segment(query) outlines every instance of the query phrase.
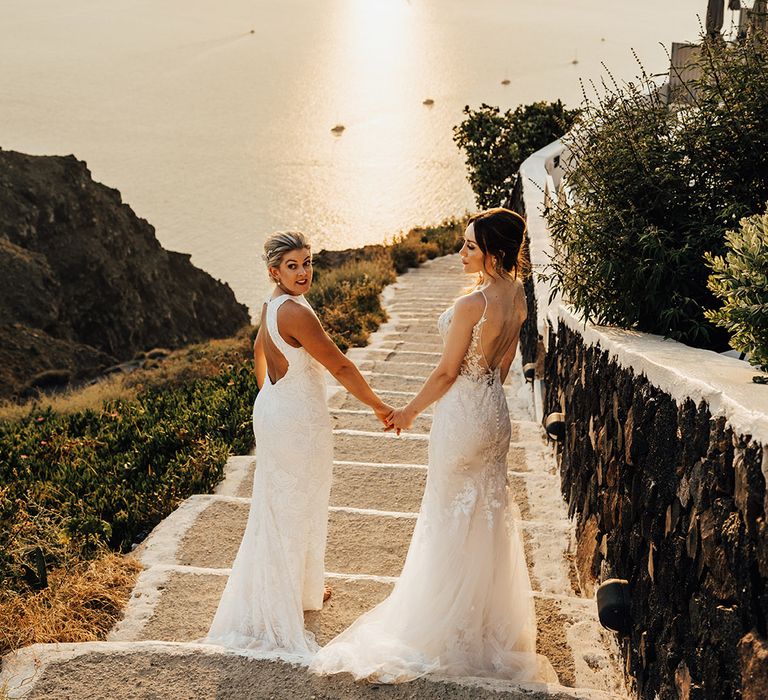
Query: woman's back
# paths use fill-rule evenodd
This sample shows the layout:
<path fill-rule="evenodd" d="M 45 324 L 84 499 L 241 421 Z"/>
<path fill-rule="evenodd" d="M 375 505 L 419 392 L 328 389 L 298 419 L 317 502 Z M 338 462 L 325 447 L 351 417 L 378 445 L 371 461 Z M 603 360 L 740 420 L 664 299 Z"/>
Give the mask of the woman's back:
<path fill-rule="evenodd" d="M 521 325 L 527 316 L 525 295 L 522 282 L 518 279 L 507 282 L 498 282 L 482 291 L 487 301 L 480 337 L 481 346 L 489 369 L 494 369 L 500 365 L 503 359 L 518 342 Z"/>
<path fill-rule="evenodd" d="M 266 331 L 263 335 L 263 348 L 266 365 L 266 373 L 269 384 L 274 385 L 282 381 L 290 370 L 292 375 L 299 371 L 309 370 L 318 376 L 318 382 L 322 374 L 322 367 L 299 345 L 289 341 L 290 335 L 282 332 L 281 313 L 287 303 L 297 304 L 304 307 L 314 314 L 313 310 L 303 296 L 296 296 L 285 294 L 269 299 L 264 305 L 262 312 L 262 326 Z"/>

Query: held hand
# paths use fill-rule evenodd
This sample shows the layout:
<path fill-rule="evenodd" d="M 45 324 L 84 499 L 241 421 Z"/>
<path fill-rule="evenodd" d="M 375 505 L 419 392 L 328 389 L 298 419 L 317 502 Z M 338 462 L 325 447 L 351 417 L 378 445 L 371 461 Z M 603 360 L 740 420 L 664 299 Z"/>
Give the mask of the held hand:
<path fill-rule="evenodd" d="M 384 430 L 388 431 L 393 429 L 390 418 L 394 411 L 393 407 L 382 402 L 381 405 L 374 408 L 374 412 L 377 418 L 381 421 L 384 426 Z"/>
<path fill-rule="evenodd" d="M 394 411 L 390 419 L 391 424 L 396 429 L 398 436 L 401 431 L 409 429 L 412 425 L 416 415 L 408 406 Z"/>

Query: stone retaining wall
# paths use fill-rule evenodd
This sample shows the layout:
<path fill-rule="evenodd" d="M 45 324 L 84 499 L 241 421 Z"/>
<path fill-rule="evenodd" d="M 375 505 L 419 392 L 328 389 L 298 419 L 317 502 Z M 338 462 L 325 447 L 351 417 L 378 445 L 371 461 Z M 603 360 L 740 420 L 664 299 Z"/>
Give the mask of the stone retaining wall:
<path fill-rule="evenodd" d="M 586 344 L 581 334 L 560 320 L 556 331 L 550 326 L 545 365 L 545 415 L 556 410 L 566 414 L 566 437 L 557 447 L 562 492 L 577 523 L 577 562 L 582 585 L 588 595 L 602 579 L 625 578 L 631 585 L 633 632 L 623 643 L 628 672 L 636 679 L 638 698 L 768 698 L 768 644 L 766 640 L 768 613 L 768 527 L 766 523 L 766 450 L 747 435 L 735 434 L 723 417 L 713 418 L 707 403 L 687 399 L 678 404 L 672 396 L 618 363 L 597 345 Z"/>
<path fill-rule="evenodd" d="M 535 313 L 521 341 L 523 360 L 533 361 L 533 339 L 543 335 L 545 353 L 542 382 L 536 382 L 534 395 L 544 417 L 553 412 L 565 413 L 566 435 L 556 446 L 562 491 L 576 524 L 577 566 L 581 586 L 588 596 L 607 578 L 626 578 L 631 588 L 632 633 L 621 642 L 629 678 L 634 678 L 638 697 L 644 700 L 737 698 L 752 700 L 768 698 L 768 451 L 768 391 L 750 382 L 753 372 L 745 363 L 646 334 L 585 324 L 558 295 L 551 299 L 548 282 L 535 274 L 526 287 Z M 562 144 L 555 141 L 522 163 L 518 186 L 506 204 L 527 217 L 533 271 L 546 271 L 553 249 L 544 213 L 550 199 L 560 196 Z"/>

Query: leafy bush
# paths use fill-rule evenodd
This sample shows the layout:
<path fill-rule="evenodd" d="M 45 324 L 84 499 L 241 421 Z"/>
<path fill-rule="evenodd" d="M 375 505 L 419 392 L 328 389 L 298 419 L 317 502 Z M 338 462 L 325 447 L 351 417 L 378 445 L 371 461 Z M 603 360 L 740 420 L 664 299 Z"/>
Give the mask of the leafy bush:
<path fill-rule="evenodd" d="M 482 209 L 498 206 L 505 200 L 512 186 L 514 177 L 523 161 L 536 151 L 562 136 L 571 126 L 579 110 L 567 110 L 559 100 L 553 103 L 539 102 L 503 112 L 497 107 L 484 104 L 477 110 L 473 110 L 468 106 L 464 107 L 465 120 L 453 128 L 455 144 L 465 151 L 469 181 L 476 196 L 477 205 Z"/>
<path fill-rule="evenodd" d="M 731 333 L 731 344 L 734 349 L 750 354 L 750 362 L 764 371 L 768 371 L 768 212 L 742 219 L 740 229 L 726 233 L 726 257 L 708 254 L 705 259 L 714 273 L 709 278 L 709 287 L 724 304 L 720 309 L 707 311 L 706 316 L 716 324 L 725 328 Z"/>
<path fill-rule="evenodd" d="M 49 566 L 57 567 L 73 554 L 87 558 L 105 544 L 116 550 L 126 550 L 191 494 L 210 491 L 221 478 L 228 453 L 245 453 L 252 447 L 251 410 L 257 389 L 250 361 L 237 366 L 225 366 L 218 375 L 168 387 L 151 387 L 139 393 L 135 399 L 109 401 L 100 409 L 64 414 L 34 412 L 18 422 L 0 421 L 0 552 L 0 587 L 18 587 L 29 562 L 29 552 L 39 546 Z"/>
<path fill-rule="evenodd" d="M 437 226 L 417 227 L 408 232 L 408 237 L 416 238 L 426 246 L 427 255 L 429 259 L 436 257 L 458 252 L 463 244 L 463 234 L 466 227 L 466 218 L 452 218 L 444 221 Z"/>
<path fill-rule="evenodd" d="M 416 267 L 429 259 L 436 257 L 438 253 L 437 246 L 429 243 L 426 244 L 412 237 L 408 237 L 401 236 L 395 238 L 391 246 L 391 257 L 395 271 L 399 274 L 403 273 L 410 267 Z"/>
<path fill-rule="evenodd" d="M 768 197 L 768 55 L 765 38 L 757 35 L 738 45 L 704 41 L 698 63 L 700 77 L 683 85 L 686 101 L 668 105 L 652 79 L 643 72 L 637 83 L 603 85 L 603 94 L 586 101 L 577 127 L 563 139 L 575 158 L 566 164 L 571 203 L 556 203 L 547 214 L 556 252 L 551 265 L 551 282 L 577 310 L 596 323 L 635 328 L 695 345 L 720 349 L 725 346 L 725 334 L 706 320 L 705 311 L 718 305 L 708 286 L 704 253 L 723 254 L 725 231 L 744 216 L 757 210 Z"/>

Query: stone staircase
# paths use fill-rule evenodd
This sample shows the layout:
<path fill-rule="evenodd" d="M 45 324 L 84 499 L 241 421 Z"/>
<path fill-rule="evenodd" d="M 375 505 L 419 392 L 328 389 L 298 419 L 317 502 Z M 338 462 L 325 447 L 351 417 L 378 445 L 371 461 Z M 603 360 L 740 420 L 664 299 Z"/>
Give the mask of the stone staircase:
<path fill-rule="evenodd" d="M 135 553 L 144 566 L 123 619 L 104 643 L 35 645 L 6 658 L 0 683 L 11 698 L 68 698 L 72 700 L 111 698 L 278 698 L 586 698 L 626 698 L 619 657 L 612 636 L 598 625 L 594 600 L 580 598 L 572 558 L 572 529 L 561 498 L 554 460 L 538 425 L 532 421 L 530 392 L 523 382 L 518 359 L 505 386 L 514 426 L 508 464 L 510 489 L 520 509 L 525 547 L 535 598 L 539 630 L 539 651 L 551 664 L 561 683 L 520 685 L 487 680 L 429 678 L 398 686 L 356 684 L 347 677 L 316 678 L 289 656 L 243 654 L 194 642 L 206 634 L 245 528 L 255 462 L 252 456 L 231 457 L 224 480 L 212 495 L 194 495 L 163 521 Z M 337 386 L 328 388 L 335 435 L 334 478 L 330 501 L 326 569 L 333 596 L 321 611 L 306 613 L 306 623 L 322 645 L 388 594 L 402 567 L 425 485 L 430 414 L 421 415 L 409 432 L 398 436 L 381 432 L 371 412 Z M 431 262 L 398 278 L 384 293 L 390 321 L 375 334 L 369 346 L 349 353 L 384 400 L 400 406 L 412 396 L 439 359 L 441 343 L 436 331 L 436 316 L 458 295 L 466 282 L 456 255 Z"/>

